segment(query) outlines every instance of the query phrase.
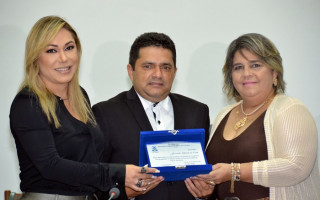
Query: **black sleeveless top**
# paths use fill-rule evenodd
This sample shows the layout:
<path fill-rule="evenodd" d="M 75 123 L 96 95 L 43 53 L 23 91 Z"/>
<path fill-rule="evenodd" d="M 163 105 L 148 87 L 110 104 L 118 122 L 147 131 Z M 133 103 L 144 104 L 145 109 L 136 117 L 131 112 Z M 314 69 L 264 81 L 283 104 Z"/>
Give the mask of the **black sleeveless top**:
<path fill-rule="evenodd" d="M 264 128 L 263 124 L 265 113 L 264 112 L 241 134 L 237 137 L 229 141 L 224 139 L 223 134 L 224 128 L 229 117 L 230 113 L 228 113 L 218 126 L 206 150 L 206 154 L 208 163 L 212 164 L 223 163 L 243 163 L 256 161 L 267 160 L 268 158 L 267 151 L 267 147 Z M 231 182 L 229 181 L 216 185 L 214 191 L 214 196 L 220 200 L 222 200 L 226 197 L 237 197 L 243 200 L 259 199 L 260 198 L 269 197 L 269 188 L 244 182 L 238 181 L 240 182 L 235 181 L 234 186 L 234 193 L 230 193 L 230 186 Z"/>

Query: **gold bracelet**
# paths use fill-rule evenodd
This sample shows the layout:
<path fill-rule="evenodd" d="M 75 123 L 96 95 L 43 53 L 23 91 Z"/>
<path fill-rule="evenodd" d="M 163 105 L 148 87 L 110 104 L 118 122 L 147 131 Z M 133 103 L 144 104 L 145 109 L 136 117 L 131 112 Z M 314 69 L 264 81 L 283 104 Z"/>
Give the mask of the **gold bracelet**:
<path fill-rule="evenodd" d="M 231 166 L 231 178 L 230 193 L 234 193 L 234 181 L 240 181 L 240 163 L 233 163 L 232 161 Z"/>
<path fill-rule="evenodd" d="M 234 193 L 234 164 L 232 161 L 231 166 L 231 180 L 230 193 Z"/>
<path fill-rule="evenodd" d="M 240 181 L 240 163 L 236 163 L 235 166 L 236 169 L 234 170 L 235 172 L 234 180 L 236 181 Z"/>

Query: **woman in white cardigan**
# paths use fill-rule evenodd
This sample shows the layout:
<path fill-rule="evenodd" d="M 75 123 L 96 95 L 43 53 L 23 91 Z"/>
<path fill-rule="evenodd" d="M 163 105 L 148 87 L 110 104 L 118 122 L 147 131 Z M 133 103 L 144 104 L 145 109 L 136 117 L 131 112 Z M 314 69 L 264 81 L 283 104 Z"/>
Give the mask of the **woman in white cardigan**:
<path fill-rule="evenodd" d="M 195 177 L 186 180 L 186 186 L 194 197 L 206 199 L 223 199 L 228 200 L 247 199 L 266 199 L 277 200 L 290 199 L 313 200 L 320 199 L 320 179 L 317 158 L 318 138 L 317 129 L 313 117 L 303 103 L 296 99 L 284 95 L 285 86 L 281 56 L 272 42 L 263 35 L 252 33 L 240 36 L 230 44 L 223 69 L 224 77 L 224 89 L 229 99 L 233 99 L 238 102 L 226 107 L 219 113 L 214 122 L 206 151 L 207 161 L 213 165 L 213 170 L 208 174 Z"/>

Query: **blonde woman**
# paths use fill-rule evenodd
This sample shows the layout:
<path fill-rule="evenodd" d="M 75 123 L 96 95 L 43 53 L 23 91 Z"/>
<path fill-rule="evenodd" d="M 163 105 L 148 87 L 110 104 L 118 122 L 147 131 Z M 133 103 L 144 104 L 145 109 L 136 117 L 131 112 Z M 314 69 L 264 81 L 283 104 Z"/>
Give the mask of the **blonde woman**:
<path fill-rule="evenodd" d="M 255 33 L 250 33 L 241 36 L 232 42 L 229 46 L 223 71 L 224 77 L 224 90 L 229 98 L 238 102 L 226 107 L 219 113 L 214 122 L 206 152 L 208 163 L 213 164 L 213 169 L 208 175 L 199 175 L 197 180 L 188 179 L 186 183 L 189 190 L 195 197 L 211 197 L 208 199 L 235 200 L 239 199 L 302 200 L 313 200 L 320 199 L 320 180 L 317 156 L 317 129 L 312 115 L 303 103 L 297 99 L 285 95 L 285 83 L 283 77 L 282 59 L 279 52 L 273 43 L 263 35 Z M 214 195 L 210 196 L 213 191 Z"/>
<path fill-rule="evenodd" d="M 112 186 L 122 189 L 126 186 L 138 191 L 145 191 L 149 182 L 154 181 L 147 172 L 156 172 L 155 168 L 147 168 L 143 170 L 139 167 L 131 165 L 99 163 L 104 147 L 102 134 L 91 111 L 89 99 L 84 89 L 80 87 L 78 82 L 81 51 L 80 41 L 74 29 L 62 18 L 55 16 L 48 16 L 38 20 L 31 30 L 26 41 L 25 58 L 25 78 L 18 93 L 13 101 L 10 112 L 10 127 L 15 140 L 20 166 L 21 189 L 24 193 L 22 199 L 40 200 L 45 199 L 75 200 L 96 199 L 94 194 L 97 190 L 108 192 Z"/>

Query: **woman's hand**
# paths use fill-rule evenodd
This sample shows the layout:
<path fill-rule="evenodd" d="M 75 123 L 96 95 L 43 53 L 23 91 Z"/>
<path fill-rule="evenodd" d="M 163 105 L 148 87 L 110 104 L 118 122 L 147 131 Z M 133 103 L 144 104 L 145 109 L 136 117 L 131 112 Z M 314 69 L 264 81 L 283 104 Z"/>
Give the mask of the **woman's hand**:
<path fill-rule="evenodd" d="M 212 166 L 212 171 L 208 174 L 197 175 L 198 178 L 205 180 L 212 181 L 216 184 L 218 184 L 231 180 L 231 164 L 221 163 L 219 163 Z"/>
<path fill-rule="evenodd" d="M 231 165 L 229 164 L 223 163 L 219 163 L 217 164 L 212 166 L 212 171 L 208 174 L 204 174 L 198 175 L 189 179 L 186 179 L 185 182 L 187 188 L 192 195 L 197 198 L 205 198 L 209 196 L 213 193 L 214 187 L 217 183 L 218 184 L 231 180 Z"/>
<path fill-rule="evenodd" d="M 196 177 L 192 177 L 185 180 L 185 183 L 188 190 L 195 198 L 206 198 L 210 196 L 213 192 L 215 185 L 216 184 L 212 181 L 210 181 L 202 179 Z"/>
<path fill-rule="evenodd" d="M 157 186 L 160 182 L 164 180 L 164 178 L 162 177 L 157 177 L 150 174 L 148 173 L 160 173 L 158 172 L 160 171 L 155 168 L 150 168 L 146 166 L 142 167 L 140 167 L 133 165 L 126 165 L 126 171 L 125 184 L 128 198 L 131 195 L 135 195 L 135 196 L 146 193 L 148 191 Z"/>

